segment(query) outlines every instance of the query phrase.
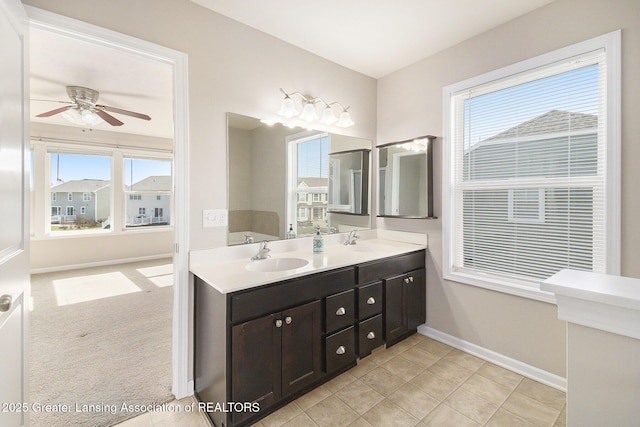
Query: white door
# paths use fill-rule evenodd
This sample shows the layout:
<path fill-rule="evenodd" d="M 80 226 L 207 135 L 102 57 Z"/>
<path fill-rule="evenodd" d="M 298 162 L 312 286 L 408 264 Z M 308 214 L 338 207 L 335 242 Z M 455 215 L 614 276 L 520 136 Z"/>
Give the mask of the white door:
<path fill-rule="evenodd" d="M 25 366 L 26 312 L 25 302 L 29 287 L 28 194 L 29 179 L 26 170 L 28 151 L 27 147 L 26 124 L 28 113 L 25 100 L 28 75 L 24 59 L 28 52 L 26 44 L 26 35 L 28 28 L 26 15 L 20 0 L 1 0 L 0 5 L 0 114 L 0 204 L 2 208 L 2 219 L 0 223 L 0 426 L 11 427 L 25 425 L 27 406 Z"/>

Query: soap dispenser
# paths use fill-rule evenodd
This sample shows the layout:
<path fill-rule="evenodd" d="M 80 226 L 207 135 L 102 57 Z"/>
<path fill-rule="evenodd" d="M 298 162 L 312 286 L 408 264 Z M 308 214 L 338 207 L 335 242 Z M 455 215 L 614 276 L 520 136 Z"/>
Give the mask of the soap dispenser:
<path fill-rule="evenodd" d="M 317 231 L 316 234 L 313 238 L 313 252 L 316 253 L 322 253 L 324 249 L 323 238 L 321 234 L 320 233 L 320 228 L 318 225 L 316 228 Z"/>
<path fill-rule="evenodd" d="M 288 231 L 286 235 L 286 238 L 289 239 L 294 239 L 296 236 L 296 234 L 293 228 L 291 223 Z"/>

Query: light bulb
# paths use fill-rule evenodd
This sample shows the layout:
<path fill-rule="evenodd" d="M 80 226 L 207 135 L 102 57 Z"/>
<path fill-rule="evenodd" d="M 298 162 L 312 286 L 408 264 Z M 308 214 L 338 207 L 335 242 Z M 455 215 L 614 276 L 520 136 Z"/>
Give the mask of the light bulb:
<path fill-rule="evenodd" d="M 96 121 L 96 117 L 94 113 L 92 111 L 88 110 L 83 110 L 81 111 L 81 115 L 82 121 L 86 124 L 94 124 Z"/>

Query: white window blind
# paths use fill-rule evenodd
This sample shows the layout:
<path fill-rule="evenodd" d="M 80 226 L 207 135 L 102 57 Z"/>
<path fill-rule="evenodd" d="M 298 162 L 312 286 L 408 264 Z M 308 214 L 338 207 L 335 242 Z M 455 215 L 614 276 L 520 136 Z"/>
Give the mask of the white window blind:
<path fill-rule="evenodd" d="M 536 283 L 564 268 L 605 272 L 606 258 L 606 105 L 606 55 L 602 49 L 591 53 L 528 71 L 453 94 L 451 98 L 452 151 L 451 156 L 451 194 L 453 204 L 450 234 L 453 247 L 451 263 L 454 271 Z"/>

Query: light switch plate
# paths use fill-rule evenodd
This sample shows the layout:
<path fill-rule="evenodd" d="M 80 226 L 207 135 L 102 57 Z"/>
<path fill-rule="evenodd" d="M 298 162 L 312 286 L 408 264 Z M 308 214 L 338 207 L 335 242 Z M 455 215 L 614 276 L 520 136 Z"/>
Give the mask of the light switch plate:
<path fill-rule="evenodd" d="M 226 209 L 213 209 L 209 210 L 203 210 L 203 228 L 216 227 L 226 227 L 228 224 L 228 217 Z"/>

